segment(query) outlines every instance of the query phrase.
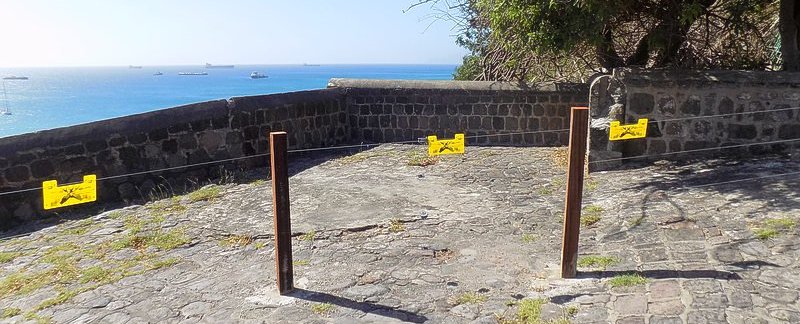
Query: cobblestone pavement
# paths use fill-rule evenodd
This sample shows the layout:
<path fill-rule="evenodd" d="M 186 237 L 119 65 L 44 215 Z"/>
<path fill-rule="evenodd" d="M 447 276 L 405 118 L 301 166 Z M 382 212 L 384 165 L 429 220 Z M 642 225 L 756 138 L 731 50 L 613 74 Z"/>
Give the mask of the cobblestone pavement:
<path fill-rule="evenodd" d="M 470 148 L 465 157 L 449 156 L 428 167 L 406 165 L 420 146 L 385 145 L 347 157 L 294 159 L 291 186 L 295 281 L 298 290 L 288 297 L 276 294 L 269 181 L 208 186 L 187 195 L 105 212 L 82 219 L 64 219 L 0 244 L 0 306 L 4 322 L 111 323 L 229 323 L 378 323 L 401 322 L 462 323 L 799 323 L 798 288 L 800 284 L 800 241 L 797 226 L 798 180 L 784 177 L 698 188 L 702 184 L 800 170 L 800 164 L 778 156 L 750 161 L 710 161 L 682 164 L 659 162 L 651 166 L 592 174 L 586 181 L 578 279 L 559 279 L 564 185 L 563 148 Z"/>

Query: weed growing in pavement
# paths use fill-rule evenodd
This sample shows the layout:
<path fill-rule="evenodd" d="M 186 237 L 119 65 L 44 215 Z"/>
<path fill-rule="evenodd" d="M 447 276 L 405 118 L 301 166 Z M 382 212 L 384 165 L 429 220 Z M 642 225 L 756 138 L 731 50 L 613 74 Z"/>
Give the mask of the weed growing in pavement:
<path fill-rule="evenodd" d="M 603 269 L 607 268 L 608 266 L 617 264 L 619 261 L 616 257 L 599 256 L 587 256 L 579 258 L 578 262 L 578 266 L 587 268 L 591 267 Z"/>
<path fill-rule="evenodd" d="M 629 273 L 627 274 L 618 275 L 610 279 L 608 282 L 612 287 L 627 287 L 641 285 L 645 284 L 648 280 L 637 273 Z"/>

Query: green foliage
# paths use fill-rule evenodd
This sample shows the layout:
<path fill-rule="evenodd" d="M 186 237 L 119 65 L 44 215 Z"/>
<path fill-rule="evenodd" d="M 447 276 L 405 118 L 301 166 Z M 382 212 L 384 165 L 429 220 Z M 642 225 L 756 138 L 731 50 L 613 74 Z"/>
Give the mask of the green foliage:
<path fill-rule="evenodd" d="M 482 72 L 480 64 L 480 57 L 476 55 L 466 55 L 463 59 L 462 64 L 456 68 L 456 70 L 453 75 L 454 80 L 470 81 L 478 79 Z"/>
<path fill-rule="evenodd" d="M 454 75 L 455 79 L 475 79 L 515 81 L 564 81 L 585 82 L 588 76 L 596 72 L 622 66 L 747 69 L 775 69 L 778 7 L 778 1 L 718 0 L 656 0 L 647 2 L 637 1 L 587 0 L 575 1 L 537 0 L 458 0 L 449 8 L 458 8 L 457 12 L 448 13 L 460 17 L 456 21 L 461 32 L 456 43 L 471 51 Z"/>

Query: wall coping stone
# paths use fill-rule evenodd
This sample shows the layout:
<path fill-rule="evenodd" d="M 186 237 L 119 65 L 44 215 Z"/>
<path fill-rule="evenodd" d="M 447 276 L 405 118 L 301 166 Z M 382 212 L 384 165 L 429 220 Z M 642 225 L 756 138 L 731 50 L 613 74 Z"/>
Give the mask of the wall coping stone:
<path fill-rule="evenodd" d="M 762 85 L 766 84 L 775 85 L 791 85 L 796 88 L 800 82 L 800 72 L 770 71 L 714 70 L 672 70 L 632 68 L 616 68 L 613 73 L 614 77 L 626 84 L 630 83 L 639 84 L 643 82 L 663 83 L 667 82 L 671 83 L 680 82 L 681 84 L 694 83 L 725 84 L 750 85 Z"/>
<path fill-rule="evenodd" d="M 588 91 L 588 85 L 584 83 L 543 83 L 539 84 L 489 81 L 465 81 L 443 80 L 384 80 L 362 79 L 331 78 L 328 83 L 328 88 L 353 88 L 376 89 L 394 89 L 398 90 L 413 89 L 448 90 L 481 91 L 489 90 L 500 91 L 522 91 L 565 92 Z"/>
<path fill-rule="evenodd" d="M 227 100 L 214 100 L 204 102 L 194 103 L 135 114 L 99 120 L 91 122 L 26 133 L 4 137 L 0 137 L 0 153 L 6 152 L 23 151 L 38 147 L 55 146 L 74 143 L 74 138 L 95 138 L 117 133 L 121 135 L 127 135 L 134 132 L 145 132 L 174 125 L 176 120 L 182 120 L 189 121 L 214 116 L 219 109 L 229 109 Z"/>

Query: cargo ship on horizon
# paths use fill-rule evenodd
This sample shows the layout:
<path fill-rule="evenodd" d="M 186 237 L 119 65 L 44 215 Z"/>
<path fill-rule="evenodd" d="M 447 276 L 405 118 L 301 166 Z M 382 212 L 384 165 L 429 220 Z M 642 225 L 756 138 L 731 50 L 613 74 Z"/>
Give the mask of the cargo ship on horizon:
<path fill-rule="evenodd" d="M 234 68 L 234 65 L 213 65 L 209 63 L 206 63 L 205 66 L 205 68 L 211 69 L 212 68 Z"/>

